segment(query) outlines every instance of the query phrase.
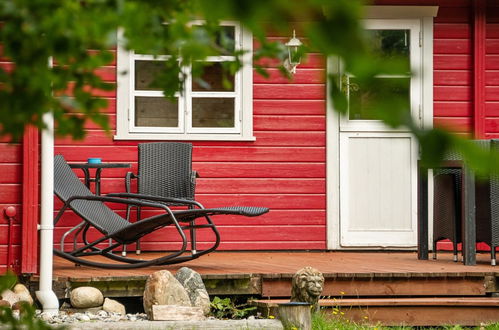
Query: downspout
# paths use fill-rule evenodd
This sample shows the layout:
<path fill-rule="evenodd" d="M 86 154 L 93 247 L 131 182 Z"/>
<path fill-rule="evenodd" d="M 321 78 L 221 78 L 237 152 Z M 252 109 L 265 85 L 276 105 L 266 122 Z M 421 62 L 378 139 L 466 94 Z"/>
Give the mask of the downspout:
<path fill-rule="evenodd" d="M 52 114 L 46 113 L 43 118 L 47 127 L 41 133 L 41 219 L 39 227 L 40 235 L 40 270 L 39 291 L 36 291 L 36 296 L 42 305 L 43 313 L 58 314 L 59 302 L 57 297 L 52 289 L 53 271 L 53 208 L 54 202 L 53 193 L 54 177 L 53 172 L 54 166 L 53 162 L 54 152 L 54 133 L 53 135 L 54 126 Z"/>

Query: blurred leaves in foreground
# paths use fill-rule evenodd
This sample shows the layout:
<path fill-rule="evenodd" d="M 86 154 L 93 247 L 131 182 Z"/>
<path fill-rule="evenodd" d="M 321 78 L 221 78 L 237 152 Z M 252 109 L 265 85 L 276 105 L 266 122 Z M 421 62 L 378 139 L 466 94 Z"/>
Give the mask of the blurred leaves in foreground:
<path fill-rule="evenodd" d="M 361 0 L 302 0 L 298 1 L 274 0 L 33 0 L 0 1 L 0 57 L 5 65 L 0 66 L 0 135 L 14 141 L 21 138 L 25 127 L 30 124 L 45 129 L 43 115 L 51 112 L 56 120 L 56 134 L 81 139 L 85 134 L 84 126 L 87 119 L 95 122 L 110 134 L 110 126 L 105 110 L 108 97 L 113 95 L 116 85 L 104 80 L 100 70 L 103 66 L 114 65 L 117 44 L 142 54 L 170 55 L 155 78 L 154 84 L 159 84 L 167 97 L 171 97 L 182 88 L 182 66 L 192 65 L 195 80 L 200 83 L 202 60 L 210 55 L 225 55 L 230 48 L 220 36 L 221 29 L 219 23 L 224 20 L 237 20 L 252 33 L 258 44 L 253 54 L 255 71 L 268 77 L 267 69 L 258 63 L 264 58 L 277 58 L 280 64 L 287 53 L 281 42 L 270 41 L 265 37 L 269 34 L 289 36 L 294 29 L 306 45 L 299 51 L 318 53 L 339 59 L 345 71 L 353 77 L 361 87 L 376 84 L 378 74 L 407 75 L 407 61 L 398 61 L 394 55 L 404 55 L 405 46 L 399 43 L 387 57 L 373 51 L 361 22 L 365 3 Z M 496 159 L 464 140 L 443 130 L 422 128 L 414 120 L 407 109 L 407 101 L 393 96 L 388 98 L 380 94 L 378 103 L 370 105 L 375 116 L 392 128 L 407 127 L 420 141 L 422 165 L 433 166 L 438 163 L 450 147 L 460 152 L 469 164 L 479 171 L 484 171 L 488 168 L 497 168 Z M 346 115 L 349 103 L 337 75 L 328 75 L 330 97 L 336 111 Z M 244 51 L 234 51 L 235 61 L 224 67 L 229 76 L 241 67 Z M 193 20 L 203 20 L 203 25 L 192 26 Z M 118 40 L 118 30 L 124 38 Z M 280 66 L 281 73 L 287 72 Z"/>

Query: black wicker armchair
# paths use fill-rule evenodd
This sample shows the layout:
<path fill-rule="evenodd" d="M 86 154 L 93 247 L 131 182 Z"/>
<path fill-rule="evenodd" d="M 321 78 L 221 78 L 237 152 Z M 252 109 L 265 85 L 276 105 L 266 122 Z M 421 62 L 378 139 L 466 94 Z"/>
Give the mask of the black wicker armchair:
<path fill-rule="evenodd" d="M 188 143 L 168 142 L 156 142 L 152 143 L 144 143 L 138 144 L 138 173 L 129 172 L 126 174 L 125 181 L 126 192 L 132 193 L 132 180 L 137 179 L 137 188 L 136 193 L 145 195 L 172 198 L 178 198 L 193 201 L 194 199 L 197 173 L 192 170 L 192 144 Z M 191 250 L 196 252 L 196 233 L 193 228 L 190 232 L 191 238 Z M 137 206 L 136 220 L 139 221 L 142 217 L 141 212 L 142 208 Z M 140 239 L 136 243 L 136 254 L 141 254 Z M 130 222 L 132 206 L 128 206 L 126 217 Z M 126 246 L 124 246 L 122 254 L 126 257 Z M 166 205 L 173 206 L 173 202 Z M 193 207 L 190 204 L 186 207 Z"/>
<path fill-rule="evenodd" d="M 437 169 L 434 175 L 434 211 L 433 234 L 433 248 L 434 258 L 436 258 L 437 242 L 443 239 L 449 239 L 453 244 L 454 256 L 454 260 L 457 261 L 457 244 L 461 242 L 462 210 L 462 193 L 461 170 L 457 169 Z M 477 178 L 475 187 L 476 231 L 476 241 L 485 243 L 489 245 L 491 250 L 491 266 L 496 264 L 495 251 L 499 244 L 499 177 L 493 170 L 488 177 Z M 473 141 L 478 146 L 490 150 L 494 150 L 499 153 L 499 140 L 479 140 Z M 460 154 L 450 153 L 446 159 L 449 160 L 461 160 Z"/>
<path fill-rule="evenodd" d="M 126 269 L 178 263 L 194 259 L 217 248 L 220 241 L 220 236 L 210 216 L 231 214 L 253 217 L 269 212 L 268 208 L 256 207 L 229 207 L 206 209 L 196 201 L 191 200 L 126 193 L 109 194 L 105 196 L 96 196 L 79 180 L 61 155 L 57 155 L 54 159 L 54 192 L 64 204 L 57 214 L 54 221 L 55 226 L 67 211 L 71 210 L 86 222 L 86 227 L 83 234 L 84 242 L 83 247 L 75 247 L 70 251 L 54 249 L 55 254 L 78 264 L 96 267 L 115 269 Z M 152 260 L 124 257 L 111 253 L 121 245 L 134 243 L 140 238 L 166 226 L 173 226 L 178 236 L 181 247 L 177 250 Z M 114 203 L 153 208 L 161 212 L 137 222 L 131 223 L 108 207 L 105 203 Z M 212 247 L 197 251 L 188 251 L 188 241 L 183 230 L 211 230 L 216 237 Z M 95 228 L 100 235 L 91 242 L 87 241 L 86 235 L 88 228 Z M 93 255 L 100 255 L 116 262 L 104 263 L 83 257 Z M 186 209 L 173 210 L 167 206 L 167 203 L 190 206 Z M 194 220 L 199 218 L 205 219 L 205 224 L 194 224 Z M 99 244 L 107 241 L 112 239 L 112 244 L 103 248 Z"/>

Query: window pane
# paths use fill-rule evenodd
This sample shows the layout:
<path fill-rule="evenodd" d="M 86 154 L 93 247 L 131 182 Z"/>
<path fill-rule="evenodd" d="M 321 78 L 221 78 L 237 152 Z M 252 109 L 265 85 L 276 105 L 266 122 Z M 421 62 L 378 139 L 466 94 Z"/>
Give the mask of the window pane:
<path fill-rule="evenodd" d="M 208 31 L 201 26 L 198 25 L 193 27 L 194 35 L 201 41 L 209 41 L 213 47 L 212 46 L 213 53 L 209 54 L 210 56 L 233 55 L 235 50 L 235 26 L 221 26 L 218 31 L 216 31 L 214 36 L 215 40 L 211 39 L 210 41 L 208 38 L 212 38 Z"/>
<path fill-rule="evenodd" d="M 207 65 L 203 69 L 203 74 L 199 77 L 193 78 L 192 87 L 192 91 L 234 91 L 234 75 L 230 75 L 228 72 L 224 72 L 223 68 L 221 63 L 216 62 Z"/>
<path fill-rule="evenodd" d="M 235 26 L 222 26 L 220 30 L 217 34 L 216 44 L 223 49 L 229 54 L 233 53 L 235 49 Z"/>
<path fill-rule="evenodd" d="M 396 59 L 402 62 L 406 71 L 410 71 L 410 30 L 367 30 L 367 38 L 369 47 L 374 54 L 384 60 L 394 60 Z"/>
<path fill-rule="evenodd" d="M 178 127 L 179 123 L 178 112 L 178 101 L 173 102 L 163 97 L 135 97 L 135 126 L 164 127 Z"/>
<path fill-rule="evenodd" d="M 386 100 L 391 100 L 403 103 L 403 107 L 410 111 L 410 78 L 377 78 L 375 83 L 370 86 L 364 87 L 359 85 L 354 77 L 350 77 L 349 82 L 349 120 L 370 120 L 377 119 L 375 115 L 376 107 L 382 103 L 387 104 Z"/>
<path fill-rule="evenodd" d="M 192 98 L 192 127 L 234 127 L 235 125 L 235 113 L 234 106 L 235 108 L 234 98 Z"/>
<path fill-rule="evenodd" d="M 164 70 L 164 66 L 163 62 L 159 61 L 154 61 L 137 60 L 135 63 L 135 90 L 161 90 L 160 86 L 154 84 L 155 74 L 161 70 Z"/>

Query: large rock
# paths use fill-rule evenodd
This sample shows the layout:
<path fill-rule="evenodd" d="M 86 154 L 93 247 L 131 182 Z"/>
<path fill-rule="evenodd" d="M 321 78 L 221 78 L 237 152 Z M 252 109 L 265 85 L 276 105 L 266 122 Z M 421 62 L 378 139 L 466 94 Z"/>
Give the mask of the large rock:
<path fill-rule="evenodd" d="M 19 296 L 14 292 L 12 290 L 6 289 L 8 290 L 3 291 L 1 295 L 1 299 L 6 301 L 8 302 L 10 306 L 12 306 L 20 300 Z"/>
<path fill-rule="evenodd" d="M 93 287 L 79 287 L 72 290 L 70 294 L 70 301 L 72 306 L 76 308 L 88 308 L 102 306 L 104 299 L 103 295 L 100 290 Z"/>
<path fill-rule="evenodd" d="M 109 313 L 114 313 L 124 315 L 126 314 L 126 310 L 124 305 L 115 300 L 107 298 L 105 298 L 103 306 L 103 310 Z"/>
<path fill-rule="evenodd" d="M 16 284 L 13 289 L 13 292 L 18 295 L 20 301 L 28 302 L 31 305 L 33 305 L 34 301 L 29 291 L 25 285 L 21 284 Z"/>
<path fill-rule="evenodd" d="M 205 315 L 208 315 L 210 312 L 210 299 L 207 291 L 200 274 L 193 270 L 187 267 L 183 267 L 176 273 L 175 277 L 183 286 L 186 290 L 190 299 L 192 306 L 196 307 L 200 307 Z"/>
<path fill-rule="evenodd" d="M 188 295 L 185 289 L 175 277 L 167 270 L 161 270 L 150 275 L 146 282 L 145 287 L 143 301 L 144 309 L 150 319 L 152 318 L 152 305 L 168 305 L 191 306 L 191 303 Z"/>

